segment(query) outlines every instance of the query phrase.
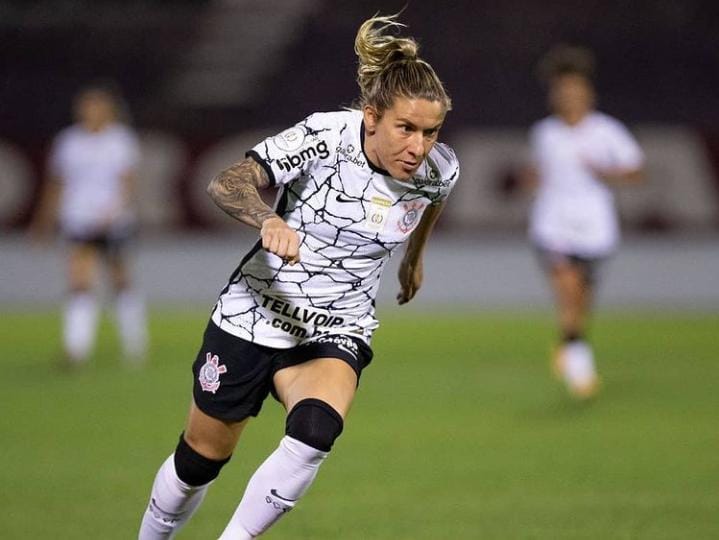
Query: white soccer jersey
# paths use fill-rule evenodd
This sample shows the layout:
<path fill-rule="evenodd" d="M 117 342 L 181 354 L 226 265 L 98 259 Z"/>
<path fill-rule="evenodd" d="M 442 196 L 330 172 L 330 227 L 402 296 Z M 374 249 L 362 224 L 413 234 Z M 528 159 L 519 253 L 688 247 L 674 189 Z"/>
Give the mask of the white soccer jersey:
<path fill-rule="evenodd" d="M 356 335 L 368 342 L 378 323 L 374 316 L 374 303 L 381 273 L 392 252 L 407 239 L 418 223 L 425 208 L 446 198 L 460 174 L 454 151 L 438 142 L 410 181 L 398 181 L 371 164 L 363 151 L 364 127 L 360 110 L 314 114 L 276 136 L 267 138 L 247 153 L 265 168 L 273 183 L 280 187 L 274 210 L 300 235 L 300 263 L 292 266 L 262 249 L 260 242 L 246 255 L 222 292 L 213 312 L 212 319 L 222 329 L 241 338 L 274 348 L 288 348 L 328 333 Z"/>
<path fill-rule="evenodd" d="M 609 254 L 619 242 L 619 229 L 613 195 L 609 187 L 592 173 L 592 169 L 633 169 L 641 166 L 644 158 L 640 146 L 621 122 L 605 114 L 593 111 L 576 125 L 571 126 L 555 116 L 545 118 L 533 126 L 530 133 L 530 140 L 534 161 L 538 169 L 540 183 L 530 218 L 530 237 L 536 245 L 549 250 L 589 257 L 600 257 Z"/>
<path fill-rule="evenodd" d="M 59 214 L 60 225 L 64 232 L 71 235 L 93 235 L 112 216 L 112 228 L 124 228 L 131 223 L 133 217 L 130 208 L 124 208 L 118 213 L 118 206 L 123 190 L 123 177 L 137 166 L 140 154 L 138 141 L 130 129 L 120 124 L 113 124 L 97 132 L 91 132 L 78 125 L 71 126 L 59 133 L 54 142 L 49 164 L 52 174 L 59 178 L 62 186 Z"/>

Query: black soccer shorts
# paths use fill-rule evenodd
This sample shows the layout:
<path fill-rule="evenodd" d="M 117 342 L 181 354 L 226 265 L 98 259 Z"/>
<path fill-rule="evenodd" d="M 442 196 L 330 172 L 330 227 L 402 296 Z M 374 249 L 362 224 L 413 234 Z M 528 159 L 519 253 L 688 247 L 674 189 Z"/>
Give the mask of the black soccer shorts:
<path fill-rule="evenodd" d="M 587 286 L 592 286 L 596 284 L 601 265 L 606 259 L 606 257 L 588 257 L 571 253 L 564 253 L 549 249 L 539 246 L 535 246 L 535 252 L 539 260 L 541 266 L 548 274 L 556 264 L 563 263 L 568 263 L 579 269 Z"/>
<path fill-rule="evenodd" d="M 120 258 L 124 256 L 130 244 L 135 240 L 137 233 L 136 229 L 130 225 L 116 230 L 98 233 L 89 233 L 84 235 L 67 233 L 65 236 L 66 241 L 72 244 L 79 245 L 86 245 L 94 248 L 107 258 Z"/>
<path fill-rule="evenodd" d="M 259 414 L 264 401 L 270 392 L 278 399 L 272 380 L 274 373 L 280 369 L 322 357 L 338 358 L 348 363 L 357 374 L 358 382 L 362 371 L 372 360 L 373 351 L 362 339 L 344 334 L 328 334 L 289 349 L 277 349 L 249 342 L 222 330 L 210 319 L 204 334 L 202 345 L 193 364 L 193 397 L 198 408 L 211 417 L 228 421 L 239 421 Z"/>

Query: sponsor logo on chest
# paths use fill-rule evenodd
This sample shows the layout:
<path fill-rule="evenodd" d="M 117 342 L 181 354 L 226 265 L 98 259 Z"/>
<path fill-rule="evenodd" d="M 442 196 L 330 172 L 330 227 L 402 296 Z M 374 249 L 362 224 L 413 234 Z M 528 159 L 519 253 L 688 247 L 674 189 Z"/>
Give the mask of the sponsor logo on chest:
<path fill-rule="evenodd" d="M 366 167 L 366 161 L 360 157 L 360 152 L 356 150 L 355 146 L 353 144 L 349 144 L 345 147 L 341 146 L 336 147 L 336 152 L 342 156 L 343 156 L 346 161 L 351 163 L 359 167 Z"/>
<path fill-rule="evenodd" d="M 326 141 L 320 140 L 312 145 L 306 146 L 299 150 L 291 154 L 285 154 L 285 156 L 277 159 L 277 163 L 280 169 L 290 172 L 292 169 L 299 168 L 306 162 L 317 157 L 324 159 L 328 158 L 330 154 Z"/>
<path fill-rule="evenodd" d="M 441 178 L 438 170 L 433 167 L 429 167 L 429 174 L 426 176 L 415 176 L 411 179 L 415 186 L 420 187 L 448 187 L 450 183 L 450 180 L 445 180 Z"/>

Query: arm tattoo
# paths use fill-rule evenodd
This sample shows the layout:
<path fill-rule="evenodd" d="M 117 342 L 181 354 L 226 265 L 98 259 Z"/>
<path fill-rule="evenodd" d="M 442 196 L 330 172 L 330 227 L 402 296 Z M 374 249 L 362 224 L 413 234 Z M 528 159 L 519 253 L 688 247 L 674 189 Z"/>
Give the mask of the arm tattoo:
<path fill-rule="evenodd" d="M 230 216 L 242 222 L 260 229 L 265 220 L 274 217 L 279 217 L 263 202 L 257 190 L 270 186 L 270 180 L 265 170 L 253 159 L 248 158 L 222 171 L 208 185 L 207 191 L 209 195 L 217 205 Z"/>

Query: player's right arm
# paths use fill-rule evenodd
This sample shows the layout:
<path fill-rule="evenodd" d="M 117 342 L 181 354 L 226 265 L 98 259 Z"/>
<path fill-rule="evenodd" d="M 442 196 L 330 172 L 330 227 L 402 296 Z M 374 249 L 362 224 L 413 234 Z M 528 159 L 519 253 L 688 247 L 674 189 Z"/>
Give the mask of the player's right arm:
<path fill-rule="evenodd" d="M 645 173 L 643 167 L 629 168 L 602 168 L 587 164 L 587 166 L 591 171 L 594 176 L 610 186 L 615 186 L 627 184 L 637 184 L 644 180 Z"/>
<path fill-rule="evenodd" d="M 37 206 L 33 214 L 29 229 L 31 239 L 40 243 L 46 242 L 53 232 L 58 218 L 59 205 L 63 187 L 63 169 L 62 165 L 66 151 L 67 131 L 63 131 L 53 139 L 47 162 L 47 169 Z"/>
<path fill-rule="evenodd" d="M 48 175 L 44 183 L 41 193 L 39 201 L 29 228 L 29 232 L 32 239 L 37 242 L 43 243 L 51 236 L 57 219 L 57 212 L 61 190 L 61 183 L 59 178 L 53 175 Z"/>
<path fill-rule="evenodd" d="M 296 231 L 289 227 L 260 197 L 258 190 L 268 188 L 271 183 L 269 176 L 262 166 L 253 159 L 248 157 L 219 173 L 208 185 L 207 192 L 217 206 L 232 217 L 246 224 L 259 229 L 264 249 L 293 264 L 299 261 L 299 237 Z"/>
<path fill-rule="evenodd" d="M 636 184 L 644 181 L 644 154 L 637 140 L 623 124 L 617 120 L 606 116 L 603 135 L 607 149 L 612 157 L 612 165 L 603 165 L 595 164 L 590 157 L 584 159 L 585 164 L 596 178 L 611 186 L 616 186 L 626 184 Z"/>
<path fill-rule="evenodd" d="M 528 150 L 528 154 L 527 161 L 519 166 L 516 173 L 519 187 L 521 193 L 533 194 L 540 185 L 539 161 L 540 163 L 539 148 L 539 133 L 541 129 L 541 123 L 536 123 L 530 128 L 527 142 Z"/>

